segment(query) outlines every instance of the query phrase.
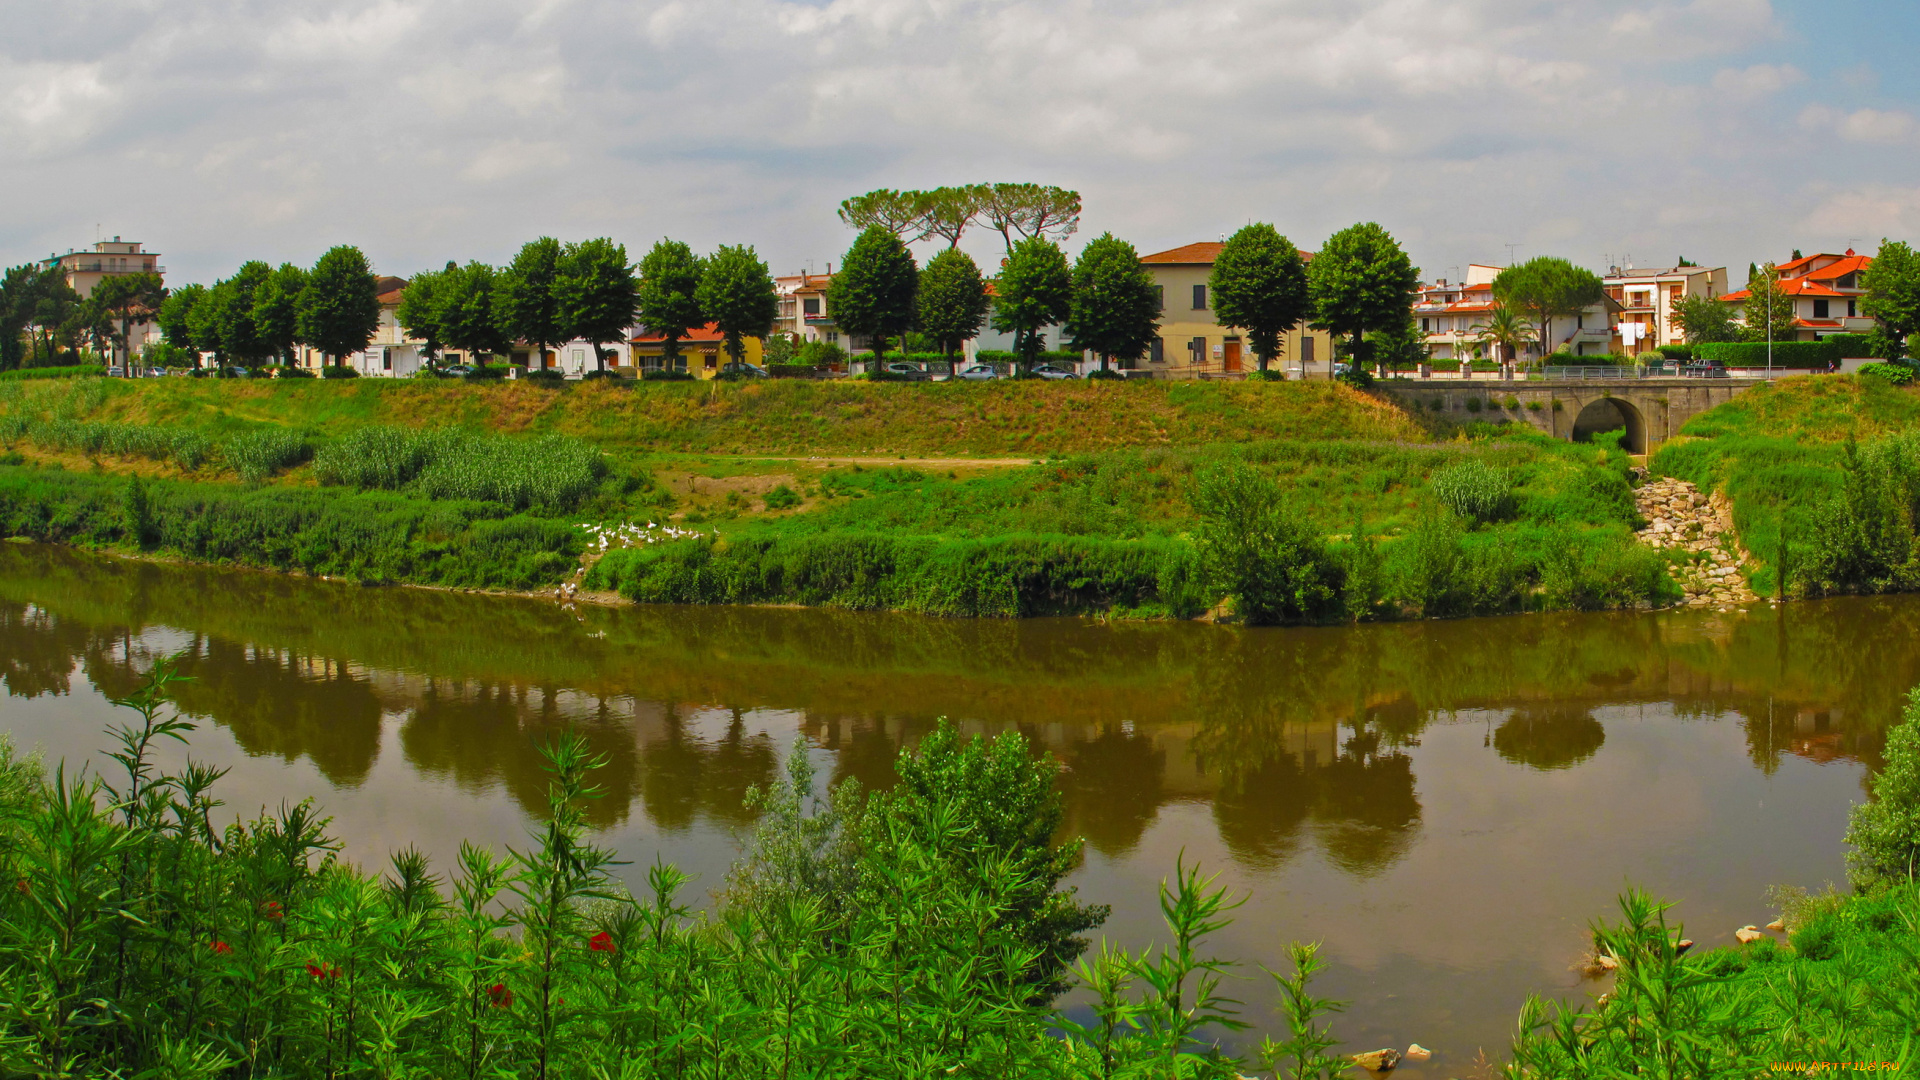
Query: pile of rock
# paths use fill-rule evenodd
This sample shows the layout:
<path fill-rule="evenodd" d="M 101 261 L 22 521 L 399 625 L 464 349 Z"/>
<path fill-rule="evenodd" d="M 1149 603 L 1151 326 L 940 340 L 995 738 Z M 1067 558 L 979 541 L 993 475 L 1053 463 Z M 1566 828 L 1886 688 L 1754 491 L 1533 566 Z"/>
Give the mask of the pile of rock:
<path fill-rule="evenodd" d="M 1635 491 L 1637 511 L 1649 524 L 1637 534 L 1640 541 L 1656 548 L 1677 549 L 1706 556 L 1704 560 L 1676 569 L 1676 579 L 1686 594 L 1685 604 L 1696 607 L 1721 606 L 1754 602 L 1760 598 L 1750 590 L 1740 568 L 1745 560 L 1732 528 L 1730 503 L 1717 493 L 1711 497 L 1699 491 L 1692 483 L 1671 478 L 1649 481 Z"/>

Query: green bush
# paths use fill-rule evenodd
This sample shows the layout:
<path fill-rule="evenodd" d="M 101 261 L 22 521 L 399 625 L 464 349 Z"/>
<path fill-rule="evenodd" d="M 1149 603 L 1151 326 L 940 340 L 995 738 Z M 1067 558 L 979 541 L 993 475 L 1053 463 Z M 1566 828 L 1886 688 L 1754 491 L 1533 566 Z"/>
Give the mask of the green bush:
<path fill-rule="evenodd" d="M 1119 370 L 1108 368 L 1095 368 L 1088 371 L 1085 377 L 1089 379 L 1126 380 L 1126 375 Z M 1253 372 L 1249 374 L 1249 378 L 1263 375 L 1268 373 Z"/>
<path fill-rule="evenodd" d="M 662 369 L 644 369 L 641 374 L 642 381 L 695 381 L 696 376 L 689 372 L 676 370 Z"/>
<path fill-rule="evenodd" d="M 229 439 L 222 448 L 223 456 L 243 481 L 260 482 L 281 470 L 303 462 L 311 456 L 311 446 L 304 437 L 294 432 L 275 428 L 256 431 Z"/>
<path fill-rule="evenodd" d="M 1251 625 L 1320 620 L 1337 611 L 1342 579 L 1341 567 L 1329 554 L 1322 539 L 1312 534 L 1289 512 L 1276 485 L 1244 464 L 1228 463 L 1201 476 L 1195 486 L 1192 506 L 1202 522 L 1198 546 L 1204 571 L 1216 594 L 1230 597 L 1237 615 Z"/>
<path fill-rule="evenodd" d="M 781 484 L 767 492 L 764 498 L 764 504 L 768 510 L 779 510 L 790 509 L 799 505 L 801 501 L 800 497 L 789 485 Z"/>
<path fill-rule="evenodd" d="M 1671 361 L 1689 361 L 1693 359 L 1695 354 L 1695 347 L 1687 344 L 1671 344 L 1656 347 L 1656 351 L 1665 359 Z"/>
<path fill-rule="evenodd" d="M 341 364 L 323 366 L 319 376 L 324 379 L 344 379 L 359 378 L 360 374 L 357 369 Z"/>
<path fill-rule="evenodd" d="M 799 363 L 814 366 L 834 366 L 843 365 L 847 362 L 848 354 L 840 345 L 818 340 L 804 343 L 794 354 L 794 360 Z"/>
<path fill-rule="evenodd" d="M 1907 386 L 1914 382 L 1916 374 L 1914 366 L 1906 363 L 1892 363 L 1881 361 L 1875 361 L 1861 365 L 1858 374 L 1863 377 L 1886 383 L 1893 386 Z"/>
<path fill-rule="evenodd" d="M 557 369 L 549 368 L 537 368 L 524 371 L 518 374 L 518 379 L 543 385 L 554 386 L 563 386 L 566 381 L 564 373 Z"/>
<path fill-rule="evenodd" d="M 281 379 L 310 379 L 315 378 L 313 371 L 306 368 L 295 366 L 283 366 L 276 369 L 275 377 Z"/>
<path fill-rule="evenodd" d="M 1842 333 L 1825 336 L 1822 341 L 1837 350 L 1840 357 L 1846 359 L 1875 357 L 1881 355 L 1874 350 L 1874 336 L 1869 334 Z"/>
<path fill-rule="evenodd" d="M 1875 440 L 1863 445 L 1850 441 L 1844 450 L 1842 488 L 1819 507 L 1811 533 L 1813 550 L 1805 578 L 1809 590 L 1825 592 L 1873 592 L 1906 591 L 1920 586 L 1920 567 L 1915 560 L 1916 506 L 1920 506 L 1920 434 L 1909 433 Z"/>
<path fill-rule="evenodd" d="M 1885 766 L 1869 782 L 1872 798 L 1851 808 L 1846 841 L 1853 849 L 1848 855 L 1849 881 L 1862 891 L 1893 884 L 1911 884 L 1920 870 L 1920 687 L 1910 692 L 1899 723 L 1888 731 L 1884 753 Z"/>
<path fill-rule="evenodd" d="M 1428 484 L 1437 499 L 1454 513 L 1468 521 L 1481 524 L 1504 520 L 1512 515 L 1515 508 L 1511 479 L 1504 470 L 1496 469 L 1475 458 L 1437 471 Z"/>
<path fill-rule="evenodd" d="M 1777 341 L 1771 345 L 1773 368 L 1783 368 L 1824 370 L 1837 365 L 1842 357 L 1840 348 L 1829 339 L 1815 342 Z M 1699 345 L 1694 351 L 1699 360 L 1718 363 L 1730 368 L 1767 368 L 1769 346 L 1764 342 L 1718 342 Z"/>

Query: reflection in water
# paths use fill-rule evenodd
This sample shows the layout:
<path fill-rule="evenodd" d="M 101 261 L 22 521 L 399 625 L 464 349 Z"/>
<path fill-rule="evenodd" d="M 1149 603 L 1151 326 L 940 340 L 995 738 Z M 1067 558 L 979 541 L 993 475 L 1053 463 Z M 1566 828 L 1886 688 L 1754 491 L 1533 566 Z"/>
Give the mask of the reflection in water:
<path fill-rule="evenodd" d="M 1590 711 L 1563 707 L 1543 707 L 1516 710 L 1492 735 L 1492 746 L 1504 760 L 1543 770 L 1566 769 L 1586 761 L 1599 751 L 1605 741 L 1605 729 Z"/>

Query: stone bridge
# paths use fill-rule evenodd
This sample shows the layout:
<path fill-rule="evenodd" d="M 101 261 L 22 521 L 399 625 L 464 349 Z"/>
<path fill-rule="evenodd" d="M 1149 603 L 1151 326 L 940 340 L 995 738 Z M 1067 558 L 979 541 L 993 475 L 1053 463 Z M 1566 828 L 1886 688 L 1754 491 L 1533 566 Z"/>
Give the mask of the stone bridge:
<path fill-rule="evenodd" d="M 1765 381 L 1757 378 L 1701 378 L 1669 377 L 1583 380 L 1504 381 L 1400 379 L 1378 382 L 1375 386 L 1410 410 L 1444 412 L 1456 420 L 1523 421 L 1546 433 L 1574 441 L 1586 441 L 1597 433 L 1624 428 L 1622 448 L 1643 455 L 1678 432 L 1687 420 Z"/>

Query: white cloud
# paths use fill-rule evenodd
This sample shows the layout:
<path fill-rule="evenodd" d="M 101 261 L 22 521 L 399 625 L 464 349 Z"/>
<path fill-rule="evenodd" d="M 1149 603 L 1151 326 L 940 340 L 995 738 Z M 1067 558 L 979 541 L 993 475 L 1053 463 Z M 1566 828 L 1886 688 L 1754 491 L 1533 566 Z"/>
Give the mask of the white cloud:
<path fill-rule="evenodd" d="M 1831 193 L 1809 213 L 1803 223 L 1804 230 L 1811 234 L 1845 239 L 1855 237 L 1867 237 L 1865 250 L 1873 250 L 1880 238 L 1910 238 L 1920 233 L 1920 187 L 1875 184 L 1859 186 Z"/>
<path fill-rule="evenodd" d="M 1805 80 L 1805 74 L 1791 64 L 1757 64 L 1744 68 L 1725 68 L 1715 73 L 1712 82 L 1713 89 L 1723 94 L 1748 99 L 1769 96 Z"/>
<path fill-rule="evenodd" d="M 1802 128 L 1815 133 L 1831 133 L 1851 142 L 1878 144 L 1896 144 L 1911 143 L 1920 132 L 1920 121 L 1906 112 L 1863 109 L 1847 112 L 1820 105 L 1809 105 L 1800 112 L 1799 120 Z"/>

